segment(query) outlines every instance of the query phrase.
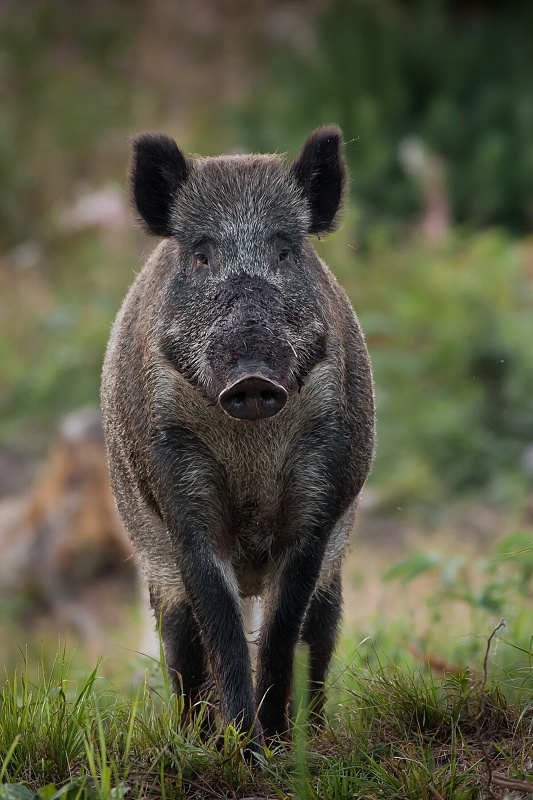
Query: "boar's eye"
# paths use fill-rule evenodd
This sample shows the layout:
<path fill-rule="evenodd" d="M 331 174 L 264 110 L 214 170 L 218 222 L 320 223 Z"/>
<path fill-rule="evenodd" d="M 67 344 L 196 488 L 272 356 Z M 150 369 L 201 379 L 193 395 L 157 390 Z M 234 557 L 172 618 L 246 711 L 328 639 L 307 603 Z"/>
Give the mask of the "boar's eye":
<path fill-rule="evenodd" d="M 193 251 L 192 263 L 194 272 L 200 275 L 205 274 L 211 269 L 213 263 L 211 249 L 208 245 L 203 244 Z"/>
<path fill-rule="evenodd" d="M 291 253 L 291 249 L 287 242 L 283 240 L 277 240 L 275 244 L 275 260 L 277 265 L 290 260 Z"/>
<path fill-rule="evenodd" d="M 196 254 L 195 252 L 196 265 L 199 266 L 208 266 L 209 264 L 209 258 L 207 254 L 203 252 L 197 252 Z"/>

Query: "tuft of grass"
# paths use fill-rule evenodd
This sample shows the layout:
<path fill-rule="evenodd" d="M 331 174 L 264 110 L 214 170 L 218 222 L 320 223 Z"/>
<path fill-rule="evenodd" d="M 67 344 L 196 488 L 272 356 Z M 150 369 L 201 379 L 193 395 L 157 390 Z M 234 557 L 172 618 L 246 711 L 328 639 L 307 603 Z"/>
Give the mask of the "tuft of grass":
<path fill-rule="evenodd" d="M 370 662 L 363 647 L 330 688 L 330 714 L 323 730 L 317 732 L 309 723 L 303 680 L 304 656 L 298 656 L 293 741 L 265 749 L 263 771 L 254 771 L 244 757 L 248 734 L 232 726 L 203 734 L 202 720 L 210 711 L 208 699 L 199 704 L 197 715 L 186 724 L 182 723 L 183 700 L 171 692 L 165 672 L 157 664 L 134 693 L 121 693 L 99 676 L 99 664 L 81 683 L 70 679 L 70 661 L 61 650 L 51 670 L 39 669 L 38 679 L 31 683 L 25 670 L 8 675 L 0 694 L 0 798 L 55 800 L 115 800 L 119 798 L 182 798 L 250 796 L 283 800 L 344 800 L 350 798 L 477 798 L 487 792 L 495 797 L 502 787 L 528 786 L 533 774 L 529 756 L 533 742 L 533 709 L 528 693 L 510 700 L 500 678 L 488 676 L 489 651 L 496 629 L 486 645 L 483 677 L 465 671 L 440 679 L 420 668 L 401 667 L 390 659 Z"/>

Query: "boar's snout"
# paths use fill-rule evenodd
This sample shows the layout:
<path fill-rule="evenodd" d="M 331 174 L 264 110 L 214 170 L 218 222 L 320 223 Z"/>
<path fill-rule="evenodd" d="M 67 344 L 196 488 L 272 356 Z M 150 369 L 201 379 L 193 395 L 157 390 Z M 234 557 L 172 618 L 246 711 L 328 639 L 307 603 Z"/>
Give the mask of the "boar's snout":
<path fill-rule="evenodd" d="M 284 406 L 288 397 L 288 393 L 282 386 L 260 374 L 247 374 L 232 383 L 219 394 L 218 401 L 223 410 L 232 418 L 244 420 L 256 420 L 270 417 L 276 415 Z"/>

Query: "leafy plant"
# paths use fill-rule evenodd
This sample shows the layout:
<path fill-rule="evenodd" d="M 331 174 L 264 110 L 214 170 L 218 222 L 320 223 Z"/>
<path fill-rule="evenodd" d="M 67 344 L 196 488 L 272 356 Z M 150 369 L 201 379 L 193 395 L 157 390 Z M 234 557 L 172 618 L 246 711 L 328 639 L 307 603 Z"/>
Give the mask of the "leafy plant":
<path fill-rule="evenodd" d="M 531 482 L 526 456 L 533 438 L 533 357 L 529 343 L 533 338 L 533 319 L 530 311 L 532 294 L 529 276 L 529 244 L 514 242 L 498 230 L 464 237 L 458 232 L 437 250 L 417 242 L 393 245 L 389 239 L 377 239 L 369 250 L 357 248 L 357 218 L 350 208 L 341 232 L 319 244 L 321 252 L 336 270 L 358 313 L 369 344 L 376 387 L 378 444 L 376 461 L 371 479 L 378 488 L 382 503 L 391 507 L 425 505 L 434 508 L 452 495 L 484 495 L 491 503 L 518 506 Z"/>
<path fill-rule="evenodd" d="M 502 685 L 511 697 L 521 693 L 531 697 L 531 668 L 533 656 L 533 636 L 528 609 L 533 589 L 533 540 L 530 532 L 518 531 L 493 544 L 487 554 L 470 560 L 463 556 L 445 556 L 437 551 L 415 550 L 390 568 L 383 576 L 384 581 L 401 581 L 406 585 L 422 574 L 433 573 L 436 584 L 425 600 L 429 614 L 428 632 L 422 645 L 423 651 L 430 651 L 436 648 L 440 655 L 449 656 L 442 644 L 444 630 L 449 641 L 455 641 L 455 650 L 450 657 L 461 663 L 467 658 L 470 665 L 479 664 L 483 641 L 473 631 L 485 630 L 501 616 L 505 620 L 507 632 L 500 637 L 505 646 L 499 647 L 494 667 L 501 675 Z M 461 611 L 453 612 L 452 609 L 462 607 Z M 434 630 L 441 631 L 436 637 Z"/>
<path fill-rule="evenodd" d="M 262 87 L 256 87 L 240 110 L 241 133 L 247 147 L 268 151 L 285 141 L 294 147 L 315 126 L 333 121 L 340 123 L 347 140 L 347 155 L 353 174 L 352 193 L 367 223 L 410 216 L 420 207 L 421 194 L 400 167 L 399 144 L 406 137 L 415 135 L 444 160 L 454 220 L 482 225 L 503 225 L 520 232 L 532 229 L 533 137 L 533 52 L 531 46 L 532 7 L 523 2 L 510 13 L 505 6 L 494 4 L 465 8 L 439 0 L 414 0 L 410 2 L 362 2 L 358 0 L 332 0 L 308 19 L 299 19 L 296 31 L 288 26 L 266 61 Z"/>

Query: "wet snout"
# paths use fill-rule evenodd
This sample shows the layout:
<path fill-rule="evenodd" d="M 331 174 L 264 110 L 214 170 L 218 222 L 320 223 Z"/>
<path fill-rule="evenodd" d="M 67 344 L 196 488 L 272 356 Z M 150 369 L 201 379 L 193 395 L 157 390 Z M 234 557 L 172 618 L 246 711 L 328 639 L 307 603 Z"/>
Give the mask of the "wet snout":
<path fill-rule="evenodd" d="M 246 374 L 225 388 L 218 397 L 218 402 L 224 411 L 230 416 L 236 419 L 247 420 L 257 420 L 267 418 L 276 415 L 284 406 L 288 397 L 288 393 L 282 386 L 260 374 Z"/>

